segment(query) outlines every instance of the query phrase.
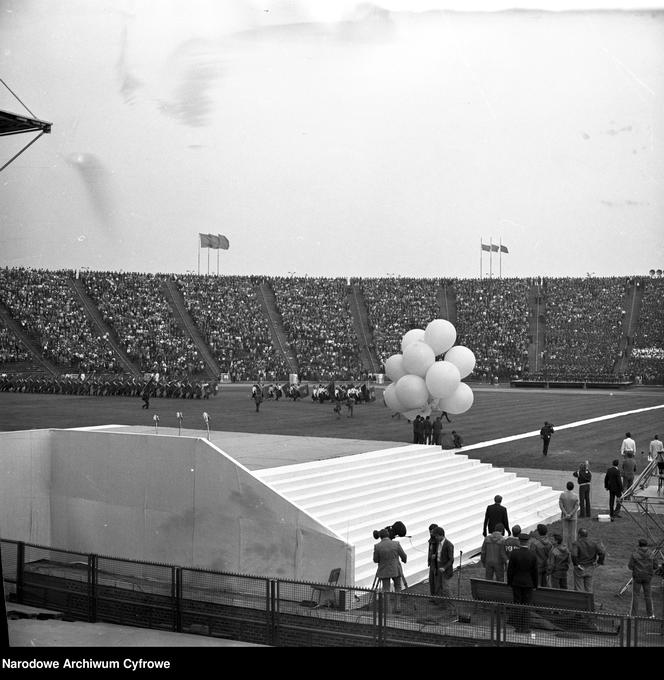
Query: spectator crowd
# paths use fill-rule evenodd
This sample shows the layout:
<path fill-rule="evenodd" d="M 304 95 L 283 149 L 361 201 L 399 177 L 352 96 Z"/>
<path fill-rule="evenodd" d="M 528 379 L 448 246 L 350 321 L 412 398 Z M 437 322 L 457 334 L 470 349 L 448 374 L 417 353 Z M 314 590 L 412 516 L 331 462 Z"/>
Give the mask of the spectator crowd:
<path fill-rule="evenodd" d="M 629 337 L 626 297 L 635 282 L 616 277 L 516 279 L 354 278 L 171 275 L 115 272 L 0 268 L 0 306 L 61 373 L 120 374 L 124 372 L 115 342 L 140 372 L 159 373 L 165 381 L 200 380 L 207 368 L 194 337 L 198 334 L 219 367 L 220 375 L 227 374 L 235 381 L 283 382 L 294 371 L 304 382 L 364 381 L 375 368 L 362 364 L 362 351 L 375 356 L 380 365 L 400 350 L 401 337 L 412 328 L 424 328 L 433 318 L 450 318 L 457 331 L 456 344 L 470 347 L 477 361 L 470 379 L 490 382 L 499 379 L 537 378 L 529 357 L 538 356 L 538 369 L 549 379 L 614 379 L 620 358 L 639 382 L 664 382 L 664 314 L 661 303 L 664 281 L 646 278 L 634 322 L 634 337 Z M 10 328 L 0 322 L 0 370 L 6 372 L 32 358 L 26 347 Z M 168 296 L 177 288 L 189 315 L 176 313 Z M 82 284 L 96 310 L 76 291 Z"/>

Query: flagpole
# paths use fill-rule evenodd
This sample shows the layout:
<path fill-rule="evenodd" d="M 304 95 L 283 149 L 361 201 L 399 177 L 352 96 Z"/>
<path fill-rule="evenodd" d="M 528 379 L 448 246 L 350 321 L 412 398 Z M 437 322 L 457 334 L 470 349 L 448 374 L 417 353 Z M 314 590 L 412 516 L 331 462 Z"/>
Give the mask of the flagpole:
<path fill-rule="evenodd" d="M 217 248 L 217 276 L 219 276 L 219 248 Z"/>
<path fill-rule="evenodd" d="M 482 268 L 483 252 L 483 248 L 482 237 L 481 239 L 480 259 L 480 281 L 482 278 Z"/>
<path fill-rule="evenodd" d="M 210 257 L 209 259 L 210 246 L 208 246 L 207 259 L 207 274 L 209 277 L 209 263 Z"/>
<path fill-rule="evenodd" d="M 201 247 L 200 242 L 200 236 L 199 234 L 198 241 L 198 275 L 200 275 L 200 251 Z"/>
<path fill-rule="evenodd" d="M 499 257 L 499 278 L 502 279 L 502 236 L 500 236 Z"/>
<path fill-rule="evenodd" d="M 492 237 L 490 237 L 490 251 L 489 249 L 490 255 L 490 280 L 492 277 L 492 254 L 493 250 Z"/>

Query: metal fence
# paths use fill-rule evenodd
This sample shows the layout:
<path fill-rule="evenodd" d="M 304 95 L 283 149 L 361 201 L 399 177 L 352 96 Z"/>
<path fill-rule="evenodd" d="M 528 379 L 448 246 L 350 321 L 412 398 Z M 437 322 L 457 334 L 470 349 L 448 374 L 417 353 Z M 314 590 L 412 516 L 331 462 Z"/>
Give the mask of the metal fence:
<path fill-rule="evenodd" d="M 198 634 L 277 646 L 455 646 L 664 647 L 664 621 L 598 612 L 545 608 L 457 598 L 438 598 L 402 592 L 398 595 L 360 588 L 196 569 L 60 550 L 11 540 L 0 540 L 3 572 L 8 601 L 60 611 L 66 619 L 94 622 L 101 621 L 130 626 Z"/>

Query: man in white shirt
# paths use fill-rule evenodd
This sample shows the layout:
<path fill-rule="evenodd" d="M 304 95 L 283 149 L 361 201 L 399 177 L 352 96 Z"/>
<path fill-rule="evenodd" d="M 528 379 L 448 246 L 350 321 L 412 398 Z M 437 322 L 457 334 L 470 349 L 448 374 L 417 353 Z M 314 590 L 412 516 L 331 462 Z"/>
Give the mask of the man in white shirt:
<path fill-rule="evenodd" d="M 659 439 L 657 434 L 655 434 L 649 445 L 649 453 L 648 460 L 651 461 L 655 459 L 660 452 L 664 451 L 664 444 Z"/>
<path fill-rule="evenodd" d="M 635 440 L 631 437 L 631 433 L 627 432 L 625 435 L 625 439 L 622 441 L 620 453 L 623 457 L 627 451 L 631 451 L 634 454 L 636 454 L 636 445 Z"/>

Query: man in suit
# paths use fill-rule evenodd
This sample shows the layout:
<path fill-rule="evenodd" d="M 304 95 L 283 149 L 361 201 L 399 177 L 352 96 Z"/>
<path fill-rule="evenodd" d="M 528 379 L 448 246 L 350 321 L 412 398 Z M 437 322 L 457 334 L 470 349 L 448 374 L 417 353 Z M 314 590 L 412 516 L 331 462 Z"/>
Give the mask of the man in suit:
<path fill-rule="evenodd" d="M 381 529 L 379 533 L 380 541 L 374 546 L 373 561 L 378 564 L 376 575 L 376 581 L 380 580 L 382 589 L 384 593 L 390 592 L 390 581 L 394 584 L 395 597 L 394 601 L 395 605 L 394 611 L 398 613 L 400 610 L 400 599 L 399 592 L 401 589 L 403 575 L 400 561 L 406 564 L 407 560 L 407 556 L 399 542 L 390 539 L 388 529 Z M 386 601 L 386 610 L 389 614 L 389 598 Z"/>
<path fill-rule="evenodd" d="M 483 536 L 486 537 L 488 533 L 492 533 L 495 531 L 497 524 L 502 524 L 507 533 L 508 536 L 511 535 L 508 519 L 507 511 L 505 507 L 501 505 L 503 496 L 497 495 L 494 498 L 494 504 L 487 506 L 483 526 Z"/>
<path fill-rule="evenodd" d="M 554 431 L 553 425 L 546 420 L 543 426 L 540 431 L 540 436 L 543 442 L 543 447 L 542 452 L 545 457 L 548 453 L 548 451 L 551 438 Z"/>
<path fill-rule="evenodd" d="M 533 590 L 537 588 L 538 578 L 537 558 L 534 552 L 529 549 L 528 544 L 530 537 L 527 533 L 521 533 L 519 537 L 520 545 L 518 549 L 513 550 L 510 556 L 507 569 L 507 582 L 512 588 L 514 604 L 531 605 Z M 528 633 L 530 622 L 529 611 L 519 609 L 515 615 L 515 632 Z"/>
<path fill-rule="evenodd" d="M 430 564 L 430 578 L 434 584 L 434 596 L 450 597 L 449 581 L 453 575 L 454 545 L 445 537 L 445 533 L 443 528 L 439 526 L 433 529 L 432 533 L 435 543 L 432 552 Z M 444 608 L 448 606 L 449 602 L 441 601 L 440 606 Z"/>
<path fill-rule="evenodd" d="M 614 459 L 612 463 L 612 467 L 608 468 L 605 475 L 604 484 L 605 489 L 609 491 L 609 513 L 612 521 L 616 518 L 620 518 L 620 507 L 621 509 L 620 497 L 623 491 L 623 487 L 621 473 L 619 468 L 620 460 Z"/>

